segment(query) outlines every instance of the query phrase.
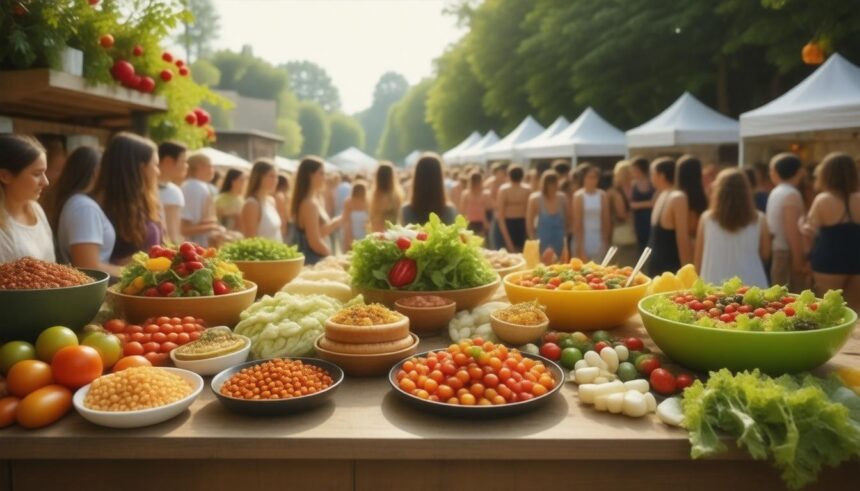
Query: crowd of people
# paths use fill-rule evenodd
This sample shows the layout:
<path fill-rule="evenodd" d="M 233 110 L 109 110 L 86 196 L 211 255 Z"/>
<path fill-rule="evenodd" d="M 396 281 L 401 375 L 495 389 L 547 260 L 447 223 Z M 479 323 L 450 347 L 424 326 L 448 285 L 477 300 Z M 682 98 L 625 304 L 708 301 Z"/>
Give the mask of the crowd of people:
<path fill-rule="evenodd" d="M 860 193 L 857 163 L 848 154 L 832 153 L 815 166 L 805 166 L 795 154 L 784 153 L 745 169 L 704 164 L 694 155 L 652 160 L 636 157 L 618 162 L 611 171 L 585 162 L 574 166 L 564 159 L 531 169 L 502 163 L 446 169 L 438 154 L 424 153 L 409 173 L 383 161 L 372 175 L 351 176 L 327 173 L 319 157 L 304 157 L 294 175 L 282 174 L 269 159 L 255 162 L 249 174 L 232 168 L 221 177 L 205 154 L 193 153 L 177 142 L 156 143 L 131 133 L 119 133 L 101 150 L 83 145 L 70 153 L 55 182 L 48 182 L 45 150 L 35 138 L 18 135 L 0 135 L 0 263 L 26 256 L 117 273 L 135 252 L 165 242 L 177 244 L 187 239 L 211 247 L 241 237 L 260 237 L 295 244 L 310 264 L 338 252 L 348 252 L 354 241 L 385 229 L 387 223 L 424 223 L 433 212 L 446 224 L 463 214 L 473 232 L 484 237 L 487 247 L 521 252 L 527 239 L 538 239 L 546 262 L 575 257 L 600 261 L 610 246 L 618 247 L 615 263 L 632 266 L 646 246 L 653 250 L 646 271 L 653 275 L 693 263 L 705 281 L 718 283 L 737 275 L 750 285 L 786 284 L 793 292 L 814 286 L 819 291 L 841 287 L 852 307 L 860 307 Z"/>

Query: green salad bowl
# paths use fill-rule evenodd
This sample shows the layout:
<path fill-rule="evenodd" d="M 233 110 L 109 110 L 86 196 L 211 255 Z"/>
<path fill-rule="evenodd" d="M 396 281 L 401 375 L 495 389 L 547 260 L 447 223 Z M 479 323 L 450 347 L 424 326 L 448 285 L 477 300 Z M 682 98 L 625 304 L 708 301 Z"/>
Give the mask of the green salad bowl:
<path fill-rule="evenodd" d="M 745 331 L 704 327 L 660 318 L 650 312 L 650 307 L 658 297 L 672 294 L 660 293 L 643 298 L 639 303 L 638 307 L 645 328 L 652 340 L 670 358 L 688 368 L 705 372 L 726 368 L 733 371 L 757 369 L 774 376 L 811 370 L 822 365 L 838 353 L 848 340 L 858 320 L 857 313 L 846 307 L 842 322 L 836 326 L 808 331 L 776 332 Z"/>
<path fill-rule="evenodd" d="M 82 269 L 80 270 L 95 280 L 88 284 L 68 287 L 41 289 L 0 290 L 0 344 L 5 341 L 20 340 L 33 342 L 43 330 L 58 325 L 77 330 L 83 327 L 95 317 L 104 301 L 110 275 L 101 271 Z"/>

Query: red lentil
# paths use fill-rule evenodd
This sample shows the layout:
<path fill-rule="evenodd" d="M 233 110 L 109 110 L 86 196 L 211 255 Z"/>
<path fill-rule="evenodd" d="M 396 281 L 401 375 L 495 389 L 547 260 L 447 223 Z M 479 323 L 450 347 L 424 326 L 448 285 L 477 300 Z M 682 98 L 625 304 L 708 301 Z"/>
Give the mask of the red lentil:
<path fill-rule="evenodd" d="M 277 358 L 243 369 L 228 379 L 222 386 L 220 390 L 221 394 L 230 397 L 253 400 L 287 399 L 309 395 L 322 391 L 332 385 L 333 381 L 329 373 L 325 370 L 317 366 L 304 364 L 302 361 Z"/>
<path fill-rule="evenodd" d="M 59 264 L 42 261 L 29 257 L 25 257 L 12 262 L 0 264 L 0 289 L 45 289 L 77 286 L 92 283 L 93 279 L 85 274 L 71 267 Z"/>

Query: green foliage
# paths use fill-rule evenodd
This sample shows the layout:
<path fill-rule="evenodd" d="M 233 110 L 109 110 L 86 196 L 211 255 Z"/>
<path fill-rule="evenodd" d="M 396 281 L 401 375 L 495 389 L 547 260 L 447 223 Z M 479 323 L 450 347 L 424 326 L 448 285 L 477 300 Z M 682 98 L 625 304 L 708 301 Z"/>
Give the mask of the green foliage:
<path fill-rule="evenodd" d="M 391 106 L 402 98 L 409 89 L 409 83 L 403 75 L 395 72 L 385 72 L 375 86 L 372 105 L 367 109 L 356 115 L 364 128 L 366 139 L 366 148 L 371 151 L 378 148 L 379 144 Z"/>
<path fill-rule="evenodd" d="M 310 61 L 290 61 L 284 65 L 289 75 L 289 86 L 299 100 L 317 102 L 325 112 L 333 112 L 339 110 L 341 105 L 339 91 L 326 71 L 320 66 Z"/>
<path fill-rule="evenodd" d="M 278 119 L 277 124 L 278 134 L 284 138 L 284 142 L 280 145 L 279 154 L 283 156 L 292 158 L 300 156 L 304 139 L 302 133 L 302 128 L 296 120 L 284 117 Z"/>
<path fill-rule="evenodd" d="M 196 60 L 209 55 L 213 41 L 218 38 L 220 26 L 218 13 L 211 0 L 181 0 L 187 10 L 191 15 L 186 19 L 181 33 L 176 36 L 176 41 L 185 47 L 188 60 Z"/>
<path fill-rule="evenodd" d="M 361 149 L 364 147 L 364 130 L 359 122 L 354 118 L 341 113 L 334 113 L 329 116 L 330 138 L 328 148 L 328 154 L 332 155 L 351 147 L 355 147 Z"/>
<path fill-rule="evenodd" d="M 221 74 L 217 67 L 209 61 L 204 59 L 200 59 L 191 64 L 191 71 L 193 80 L 202 85 L 209 87 L 216 87 L 220 84 Z"/>
<path fill-rule="evenodd" d="M 330 129 L 327 117 L 321 106 L 315 102 L 311 101 L 302 101 L 299 107 L 298 122 L 302 130 L 303 139 L 301 150 L 301 155 L 316 155 L 323 156 L 327 155 L 328 145 L 330 137 Z"/>
<path fill-rule="evenodd" d="M 390 108 L 386 119 L 386 123 L 377 148 L 375 153 L 379 158 L 389 160 L 396 161 L 407 155 L 400 148 L 400 129 L 397 125 L 396 121 L 397 117 L 397 106 L 396 104 Z"/>
<path fill-rule="evenodd" d="M 268 62 L 254 55 L 250 46 L 246 46 L 238 53 L 227 50 L 216 53 L 211 61 L 222 75 L 218 89 L 235 91 L 244 96 L 273 100 L 277 99 L 287 85 L 287 73 L 283 70 L 275 67 Z"/>
<path fill-rule="evenodd" d="M 379 147 L 378 154 L 383 158 L 396 161 L 400 161 L 410 152 L 417 149 L 422 150 L 434 150 L 438 147 L 433 129 L 427 121 L 427 105 L 428 93 L 433 83 L 432 79 L 426 79 L 410 89 L 402 100 L 392 106 L 388 116 L 388 120 Z"/>

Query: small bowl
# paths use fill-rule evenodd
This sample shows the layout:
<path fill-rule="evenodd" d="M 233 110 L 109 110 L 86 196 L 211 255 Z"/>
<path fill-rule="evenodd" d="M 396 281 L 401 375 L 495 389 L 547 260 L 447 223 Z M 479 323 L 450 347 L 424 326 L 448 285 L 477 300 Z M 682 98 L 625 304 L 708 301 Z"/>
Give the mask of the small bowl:
<path fill-rule="evenodd" d="M 456 302 L 458 310 L 470 310 L 490 300 L 498 289 L 500 280 L 497 278 L 489 284 L 471 288 L 452 290 L 426 291 L 394 290 L 366 288 L 354 288 L 356 294 L 362 294 L 367 302 L 381 303 L 390 307 L 394 306 L 395 302 L 400 299 L 417 295 L 434 295 L 446 297 Z"/>
<path fill-rule="evenodd" d="M 529 325 L 515 324 L 497 318 L 493 312 L 490 317 L 490 323 L 493 331 L 500 340 L 514 346 L 521 346 L 537 340 L 547 331 L 549 324 L 548 319 L 541 323 L 536 325 Z"/>
<path fill-rule="evenodd" d="M 185 360 L 177 359 L 175 355 L 175 350 L 170 351 L 170 358 L 176 367 L 194 372 L 202 376 L 207 376 L 214 375 L 226 369 L 247 361 L 250 352 L 251 342 L 250 338 L 245 336 L 241 336 L 245 342 L 244 347 L 237 351 L 210 358 L 197 360 Z"/>
<path fill-rule="evenodd" d="M 298 276 L 304 265 L 304 256 L 286 260 L 256 261 L 233 261 L 242 273 L 245 279 L 257 284 L 257 298 L 267 295 L 273 295 L 277 292 L 285 285 Z"/>
<path fill-rule="evenodd" d="M 110 411 L 101 411 L 89 409 L 84 406 L 84 401 L 90 389 L 91 384 L 82 387 L 74 394 L 73 403 L 76 410 L 83 418 L 97 425 L 114 428 L 135 428 L 148 426 L 160 423 L 176 417 L 189 408 L 200 394 L 203 388 L 203 379 L 198 374 L 178 368 L 159 368 L 174 373 L 180 376 L 192 386 L 192 393 L 184 398 L 164 406 L 140 410 L 116 412 Z"/>
<path fill-rule="evenodd" d="M 526 262 L 524 258 L 522 260 L 511 266 L 503 268 L 496 269 L 496 271 L 499 275 L 502 278 L 511 273 L 517 272 L 523 270 L 526 266 Z"/>
<path fill-rule="evenodd" d="M 435 335 L 447 328 L 450 322 L 456 314 L 457 308 L 457 303 L 449 298 L 441 297 L 448 301 L 446 305 L 431 307 L 418 307 L 403 305 L 401 302 L 406 299 L 398 299 L 394 304 L 395 310 L 408 317 L 410 322 L 410 330 L 415 333 L 423 335 Z"/>
<path fill-rule="evenodd" d="M 245 289 L 227 294 L 195 297 L 150 297 L 124 294 L 117 291 L 115 286 L 107 289 L 107 300 L 113 306 L 118 315 L 131 322 L 141 322 L 148 318 L 162 316 L 175 316 L 179 317 L 190 316 L 204 319 L 207 325 L 212 326 L 224 325 L 233 328 L 239 321 L 241 312 L 254 303 L 257 287 L 253 282 L 245 281 Z"/>
<path fill-rule="evenodd" d="M 82 272 L 95 280 L 88 284 L 68 287 L 41 289 L 0 290 L 0 345 L 3 341 L 20 340 L 34 342 L 40 333 L 48 327 L 59 325 L 71 328 L 76 331 L 83 327 L 95 317 L 104 301 L 110 275 L 102 271 L 82 269 Z"/>
<path fill-rule="evenodd" d="M 384 375 L 390 368 L 401 360 L 416 353 L 419 342 L 418 335 L 411 334 L 414 341 L 409 347 L 394 352 L 378 354 L 348 354 L 333 352 L 321 348 L 319 342 L 325 335 L 321 335 L 315 342 L 315 348 L 318 356 L 322 359 L 336 364 L 342 368 L 345 373 L 351 376 L 364 377 Z"/>
<path fill-rule="evenodd" d="M 327 388 L 314 394 L 290 399 L 266 400 L 252 400 L 236 398 L 221 394 L 220 390 L 223 384 L 231 377 L 243 369 L 261 364 L 267 360 L 257 360 L 241 364 L 222 371 L 213 377 L 210 386 L 217 398 L 227 409 L 239 413 L 254 416 L 274 416 L 295 413 L 316 407 L 331 399 L 334 393 L 344 380 L 344 372 L 336 365 L 319 359 L 294 357 L 288 359 L 301 361 L 305 364 L 317 366 L 327 371 L 334 382 Z"/>

